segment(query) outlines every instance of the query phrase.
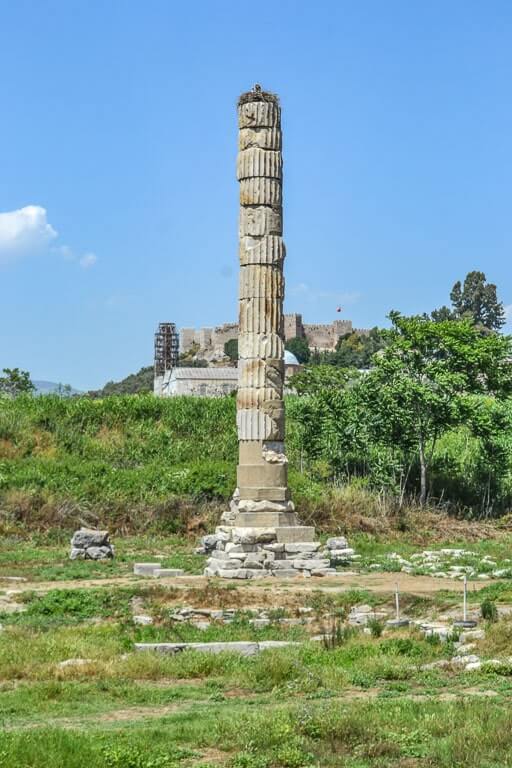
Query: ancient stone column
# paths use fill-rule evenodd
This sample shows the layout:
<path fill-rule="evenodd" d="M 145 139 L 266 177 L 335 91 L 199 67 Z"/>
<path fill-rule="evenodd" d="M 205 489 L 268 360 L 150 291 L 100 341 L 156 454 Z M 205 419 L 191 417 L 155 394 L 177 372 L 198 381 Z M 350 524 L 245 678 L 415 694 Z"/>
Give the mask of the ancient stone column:
<path fill-rule="evenodd" d="M 278 97 L 255 86 L 254 90 L 242 94 L 238 102 L 239 144 L 237 175 L 240 185 L 240 215 L 239 238 L 240 273 L 239 308 L 239 386 L 237 402 L 237 421 L 239 444 L 238 487 L 239 499 L 236 525 L 292 525 L 297 523 L 289 496 L 287 477 L 287 461 L 284 448 L 285 418 L 283 397 L 284 375 L 284 323 L 283 310 L 284 288 L 283 265 L 284 257 L 282 201 L 282 154 L 281 113 Z"/>
<path fill-rule="evenodd" d="M 204 537 L 198 552 L 209 555 L 204 575 L 231 579 L 280 578 L 334 575 L 337 560 L 315 540 L 314 527 L 299 524 L 289 496 L 285 448 L 284 379 L 284 326 L 283 307 L 284 289 L 283 266 L 285 250 L 282 238 L 282 165 L 280 107 L 277 97 L 256 87 L 250 92 L 242 94 L 238 103 L 239 143 L 237 173 L 240 184 L 240 280 L 239 303 L 239 385 L 237 401 L 237 422 L 239 442 L 238 488 L 215 533 Z M 331 539 L 339 549 L 336 557 L 352 551 L 339 539 Z"/>

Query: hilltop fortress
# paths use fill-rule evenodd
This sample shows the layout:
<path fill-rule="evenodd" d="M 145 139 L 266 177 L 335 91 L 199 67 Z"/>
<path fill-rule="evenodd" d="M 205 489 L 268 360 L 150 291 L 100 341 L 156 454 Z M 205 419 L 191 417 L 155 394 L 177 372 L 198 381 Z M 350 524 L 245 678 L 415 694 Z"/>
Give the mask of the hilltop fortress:
<path fill-rule="evenodd" d="M 365 336 L 369 331 L 365 329 L 354 329 L 351 320 L 336 320 L 329 324 L 309 324 L 303 323 L 302 315 L 297 313 L 284 315 L 284 334 L 286 342 L 296 337 L 307 339 L 309 347 L 320 351 L 335 351 L 338 340 L 341 336 L 355 332 Z M 227 323 L 213 328 L 204 327 L 199 329 L 187 328 L 181 328 L 179 336 L 179 346 L 181 355 L 194 351 L 203 351 L 222 356 L 224 352 L 224 344 L 232 339 L 237 339 L 239 334 L 239 327 L 237 323 Z"/>

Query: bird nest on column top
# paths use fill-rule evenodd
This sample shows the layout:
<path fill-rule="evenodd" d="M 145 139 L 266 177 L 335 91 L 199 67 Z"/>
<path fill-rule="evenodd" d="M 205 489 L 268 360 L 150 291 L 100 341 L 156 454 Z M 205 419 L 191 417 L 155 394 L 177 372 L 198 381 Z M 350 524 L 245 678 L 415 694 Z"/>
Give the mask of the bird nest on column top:
<path fill-rule="evenodd" d="M 277 95 L 270 92 L 263 91 L 259 84 L 255 84 L 252 90 L 244 93 L 239 97 L 238 104 L 239 106 L 245 103 L 260 101 L 265 102 L 270 102 L 275 104 L 279 104 L 279 100 Z"/>

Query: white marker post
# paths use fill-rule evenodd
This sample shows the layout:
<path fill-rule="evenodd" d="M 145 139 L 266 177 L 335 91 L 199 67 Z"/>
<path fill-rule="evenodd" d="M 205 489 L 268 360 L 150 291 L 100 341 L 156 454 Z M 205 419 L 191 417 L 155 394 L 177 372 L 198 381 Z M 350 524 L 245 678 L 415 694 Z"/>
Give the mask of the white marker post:
<path fill-rule="evenodd" d="M 400 614 L 400 608 L 399 585 L 396 581 L 394 597 L 395 595 L 395 611 L 396 615 L 395 619 L 389 620 L 386 623 L 387 626 L 391 628 L 398 628 L 408 626 L 410 622 L 408 619 L 401 619 Z"/>
<path fill-rule="evenodd" d="M 467 574 L 464 574 L 463 583 L 463 616 L 462 621 L 458 621 L 454 622 L 454 627 L 465 629 L 472 628 L 476 626 L 477 622 L 473 620 L 468 619 L 467 602 Z"/>

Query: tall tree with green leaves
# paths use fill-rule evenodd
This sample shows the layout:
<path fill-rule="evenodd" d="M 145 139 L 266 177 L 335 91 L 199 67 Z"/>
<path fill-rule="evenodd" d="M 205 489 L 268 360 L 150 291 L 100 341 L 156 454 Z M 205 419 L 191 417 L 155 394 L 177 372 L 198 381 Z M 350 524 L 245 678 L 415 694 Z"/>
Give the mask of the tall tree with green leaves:
<path fill-rule="evenodd" d="M 229 357 L 232 362 L 237 362 L 239 357 L 238 342 L 238 338 L 234 338 L 227 341 L 224 345 L 224 353 Z"/>
<path fill-rule="evenodd" d="M 455 283 L 450 294 L 454 312 L 457 318 L 472 318 L 475 323 L 491 331 L 497 331 L 504 326 L 506 320 L 504 307 L 502 302 L 498 300 L 496 284 L 488 283 L 484 273 L 479 271 L 472 271 L 467 274 L 463 284 L 459 280 Z"/>
<path fill-rule="evenodd" d="M 4 368 L 3 371 L 4 376 L 0 376 L 0 395 L 2 394 L 15 397 L 21 394 L 29 394 L 33 392 L 35 388 L 31 380 L 29 372 L 21 370 L 18 368 Z"/>
<path fill-rule="evenodd" d="M 375 356 L 375 368 L 361 381 L 366 402 L 366 415 L 373 438 L 389 445 L 400 445 L 404 453 L 417 458 L 420 466 L 420 504 L 426 504 L 428 490 L 428 472 L 437 440 L 448 430 L 470 421 L 475 401 L 474 394 L 486 394 L 498 399 L 508 396 L 512 391 L 511 340 L 496 333 L 482 334 L 470 319 L 455 321 L 446 320 L 437 322 L 424 317 L 404 317 L 394 311 L 390 316 L 393 326 L 387 333 L 387 345 L 380 355 Z"/>
<path fill-rule="evenodd" d="M 303 337 L 297 337 L 287 340 L 284 348 L 294 354 L 300 364 L 305 364 L 309 362 L 311 355 L 307 339 Z"/>

